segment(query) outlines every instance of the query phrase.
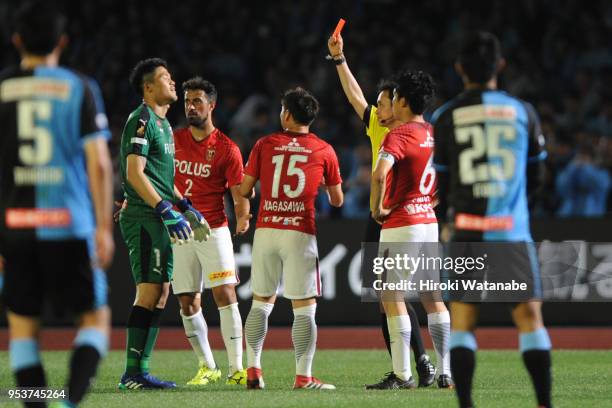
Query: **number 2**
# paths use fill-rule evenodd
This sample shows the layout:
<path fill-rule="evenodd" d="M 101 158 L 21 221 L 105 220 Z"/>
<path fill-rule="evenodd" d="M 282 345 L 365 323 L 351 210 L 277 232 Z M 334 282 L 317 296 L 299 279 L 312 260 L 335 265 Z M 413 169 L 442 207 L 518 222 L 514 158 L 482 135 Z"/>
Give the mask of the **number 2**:
<path fill-rule="evenodd" d="M 463 144 L 471 142 L 471 146 L 459 153 L 459 176 L 462 184 L 473 184 L 477 182 L 504 180 L 511 178 L 514 172 L 515 164 L 515 158 L 512 152 L 507 148 L 500 147 L 501 140 L 514 140 L 517 132 L 513 126 L 501 125 L 487 125 L 486 130 L 479 125 L 456 128 L 455 136 L 457 143 Z M 474 162 L 486 155 L 486 162 L 475 164 Z"/>
<path fill-rule="evenodd" d="M 193 186 L 193 181 L 190 179 L 186 179 L 186 182 L 187 186 L 183 195 L 188 197 L 192 196 L 191 190 Z"/>

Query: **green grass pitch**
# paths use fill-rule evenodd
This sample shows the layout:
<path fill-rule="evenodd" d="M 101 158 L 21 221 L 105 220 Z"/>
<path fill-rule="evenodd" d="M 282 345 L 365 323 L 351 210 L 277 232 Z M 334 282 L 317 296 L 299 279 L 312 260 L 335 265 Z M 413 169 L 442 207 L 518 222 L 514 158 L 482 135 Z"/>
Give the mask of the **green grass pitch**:
<path fill-rule="evenodd" d="M 261 391 L 246 391 L 244 387 L 230 386 L 220 383 L 196 389 L 184 385 L 196 371 L 196 363 L 192 351 L 155 351 L 152 363 L 152 373 L 166 379 L 174 380 L 181 386 L 175 391 L 146 391 L 134 392 L 117 390 L 116 385 L 123 370 L 123 352 L 112 351 L 101 367 L 96 384 L 82 406 L 87 407 L 165 407 L 221 407 L 225 408 L 278 407 L 345 407 L 349 408 L 366 407 L 457 407 L 454 391 L 442 390 L 432 387 L 425 389 L 393 391 L 364 391 L 363 384 L 373 382 L 390 369 L 390 359 L 383 350 L 320 350 L 315 357 L 314 374 L 338 387 L 337 391 L 291 391 L 294 369 L 293 352 L 288 351 L 264 351 L 263 360 L 266 389 Z M 610 351 L 555 351 L 553 356 L 554 372 L 554 402 L 556 407 L 599 407 L 612 406 L 612 368 Z M 478 407 L 536 407 L 529 379 L 517 351 L 479 351 L 478 356 L 475 383 L 475 401 Z M 44 352 L 43 357 L 51 386 L 62 386 L 66 373 L 68 352 Z M 13 379 L 9 369 L 7 352 L 0 352 L 0 389 L 13 387 Z M 222 369 L 226 370 L 225 353 L 220 351 L 214 354 Z M 18 406 L 1 401 L 2 406 Z"/>

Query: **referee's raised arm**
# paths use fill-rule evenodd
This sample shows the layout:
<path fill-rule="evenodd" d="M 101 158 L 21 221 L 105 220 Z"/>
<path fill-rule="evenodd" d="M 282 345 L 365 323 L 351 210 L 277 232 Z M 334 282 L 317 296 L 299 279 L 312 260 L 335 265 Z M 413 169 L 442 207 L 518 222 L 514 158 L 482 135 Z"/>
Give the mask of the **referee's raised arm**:
<path fill-rule="evenodd" d="M 360 119 L 362 119 L 365 111 L 368 105 L 361 88 L 349 68 L 344 54 L 343 53 L 343 39 L 341 35 L 335 37 L 332 35 L 328 40 L 328 47 L 332 62 L 335 63 L 342 87 L 344 92 Z"/>

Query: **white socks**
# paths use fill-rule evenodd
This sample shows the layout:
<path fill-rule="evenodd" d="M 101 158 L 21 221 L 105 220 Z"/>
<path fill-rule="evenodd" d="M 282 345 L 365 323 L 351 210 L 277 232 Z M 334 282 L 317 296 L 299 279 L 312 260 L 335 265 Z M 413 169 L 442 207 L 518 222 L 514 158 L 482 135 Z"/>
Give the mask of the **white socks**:
<path fill-rule="evenodd" d="M 242 322 L 240 313 L 238 307 L 238 303 L 234 303 L 227 306 L 218 308 L 220 316 L 220 324 L 221 332 L 228 356 L 228 362 L 229 366 L 228 373 L 231 375 L 243 369 L 242 360 Z"/>
<path fill-rule="evenodd" d="M 186 335 L 194 351 L 198 358 L 200 365 L 204 364 L 211 369 L 216 368 L 216 364 L 208 340 L 208 328 L 201 309 L 197 313 L 191 316 L 187 316 L 183 315 L 182 311 L 180 312 L 182 319 Z"/>
<path fill-rule="evenodd" d="M 312 375 L 311 368 L 316 348 L 317 332 L 317 328 L 315 320 L 316 303 L 308 306 L 293 309 L 294 319 L 292 330 L 292 340 L 294 345 L 296 362 L 296 375 L 311 377 Z"/>
<path fill-rule="evenodd" d="M 254 300 L 253 299 L 251 308 L 246 320 L 245 327 L 246 345 L 247 363 L 247 367 L 261 368 L 261 354 L 265 338 L 268 328 L 268 318 L 272 311 L 274 304 L 267 303 Z"/>
<path fill-rule="evenodd" d="M 436 363 L 438 374 L 442 374 L 451 375 L 449 346 L 450 340 L 450 315 L 448 311 L 433 313 L 428 314 L 428 326 L 436 354 Z"/>
<path fill-rule="evenodd" d="M 405 381 L 412 377 L 410 361 L 410 347 L 411 325 L 410 320 L 408 315 L 401 315 L 399 316 L 387 317 L 387 321 L 390 338 L 393 370 L 396 375 L 401 379 Z"/>

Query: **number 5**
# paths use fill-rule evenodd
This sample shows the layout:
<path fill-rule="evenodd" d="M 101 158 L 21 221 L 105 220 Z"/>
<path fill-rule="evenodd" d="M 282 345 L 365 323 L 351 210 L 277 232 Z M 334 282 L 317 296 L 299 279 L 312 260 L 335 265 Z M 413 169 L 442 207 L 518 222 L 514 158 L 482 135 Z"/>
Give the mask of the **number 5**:
<path fill-rule="evenodd" d="M 51 116 L 51 104 L 47 101 L 20 101 L 18 104 L 18 138 L 23 142 L 32 141 L 32 144 L 26 143 L 21 144 L 18 151 L 19 157 L 22 163 L 28 166 L 46 165 L 51 159 L 52 155 L 52 135 L 46 127 L 35 126 L 35 119 L 48 120 Z"/>

